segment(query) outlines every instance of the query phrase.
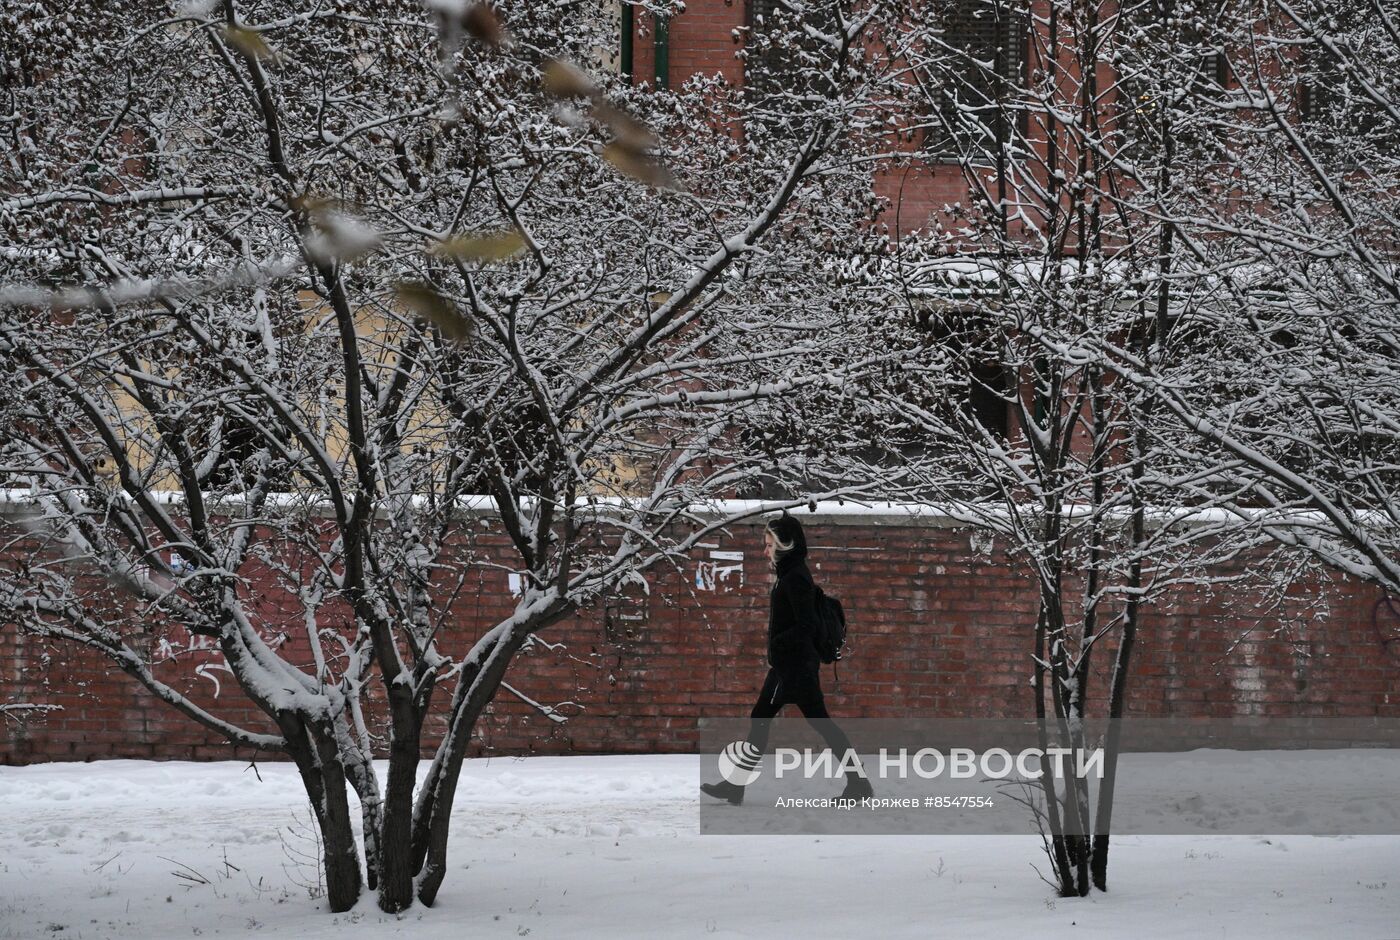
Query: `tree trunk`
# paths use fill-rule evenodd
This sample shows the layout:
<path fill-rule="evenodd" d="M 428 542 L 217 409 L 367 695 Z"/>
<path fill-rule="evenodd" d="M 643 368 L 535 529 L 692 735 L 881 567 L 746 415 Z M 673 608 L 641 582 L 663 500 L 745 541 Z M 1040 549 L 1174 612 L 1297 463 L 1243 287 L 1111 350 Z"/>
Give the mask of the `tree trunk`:
<path fill-rule="evenodd" d="M 1143 433 L 1140 428 L 1134 436 L 1134 445 L 1131 498 L 1134 559 L 1130 564 L 1128 587 L 1132 589 L 1126 605 L 1123 628 L 1112 673 L 1105 750 L 1104 777 L 1100 785 L 1097 809 L 1091 871 L 1094 886 L 1103 891 L 1107 890 L 1106 878 L 1116 778 L 1116 767 L 1121 745 L 1121 722 L 1125 707 L 1130 664 L 1140 617 L 1140 591 L 1142 584 L 1142 566 L 1138 550 L 1145 540 L 1145 509 L 1138 484 L 1143 474 Z"/>
<path fill-rule="evenodd" d="M 413 844 L 414 820 L 414 791 L 420 752 L 422 721 L 426 711 L 418 709 L 411 685 L 396 685 L 390 689 L 391 709 L 393 713 L 391 746 L 380 842 L 382 871 L 382 879 L 379 890 L 379 906 L 384 912 L 397 913 L 412 905 L 417 866 Z"/>
<path fill-rule="evenodd" d="M 418 898 L 425 906 L 432 906 L 446 873 L 448 839 L 451 813 L 462 762 L 476 722 L 482 710 L 493 698 L 514 655 L 532 634 L 572 612 L 575 605 L 557 596 L 543 611 L 500 638 L 494 647 L 482 652 L 481 665 L 473 677 L 464 671 L 455 694 L 448 732 L 435 760 L 430 777 L 415 812 L 414 833 L 423 839 L 413 845 L 415 857 L 423 859 L 417 875 Z"/>
<path fill-rule="evenodd" d="M 345 769 L 330 729 L 321 729 L 312 735 L 319 754 L 321 776 L 324 782 L 322 830 L 328 898 L 332 911 L 338 912 L 350 909 L 358 902 L 363 884 L 358 849 L 354 839 L 347 793 Z"/>
<path fill-rule="evenodd" d="M 1091 869 L 1093 883 L 1099 890 L 1106 891 L 1106 876 L 1116 778 L 1116 767 L 1121 745 L 1121 723 L 1126 690 L 1128 669 L 1135 640 L 1138 615 L 1138 601 L 1130 600 L 1113 672 L 1108 726 L 1105 738 L 1104 777 L 1099 788 Z M 1139 575 L 1133 581 L 1141 580 Z"/>
<path fill-rule="evenodd" d="M 1071 864 L 1059 813 L 1059 798 L 1055 788 L 1053 772 L 1047 752 L 1049 743 L 1045 704 L 1045 653 L 1047 610 L 1043 598 L 1036 629 L 1034 704 L 1037 722 L 1038 743 L 1042 754 L 1040 784 L 1045 800 L 1046 824 L 1050 832 L 1050 850 L 1052 869 L 1058 882 L 1061 897 L 1077 894 L 1071 882 Z"/>
<path fill-rule="evenodd" d="M 456 726 L 457 720 L 465 705 L 468 691 L 481 670 L 479 666 L 465 668 L 459 678 L 448 715 L 448 737 L 442 742 L 431 764 L 415 803 L 413 817 L 411 845 L 413 870 L 420 874 L 424 867 L 432 830 L 433 812 L 437 796 L 441 791 L 442 783 L 447 766 L 452 761 L 457 749 L 455 740 L 451 736 L 451 729 Z M 483 656 L 490 656 L 490 649 Z"/>
<path fill-rule="evenodd" d="M 422 864 L 418 874 L 418 898 L 425 906 L 432 906 L 446 873 L 447 849 L 451 813 L 462 762 L 478 715 L 481 709 L 491 698 L 514 654 L 530 631 L 522 631 L 520 641 L 512 637 L 504 640 L 493 649 L 471 686 L 471 692 L 463 696 L 459 712 L 455 714 L 448 732 L 447 752 L 436 768 L 437 773 L 432 792 L 423 794 L 428 801 L 424 805 L 428 812 L 423 824 L 424 841 L 421 847 Z"/>
<path fill-rule="evenodd" d="M 370 890 L 376 890 L 380 880 L 382 867 L 381 853 L 379 848 L 383 804 L 370 753 L 354 740 L 343 719 L 337 723 L 338 739 L 346 768 L 347 778 L 358 796 L 361 806 L 361 826 L 367 885 Z"/>
<path fill-rule="evenodd" d="M 362 890 L 362 873 L 350 819 L 345 773 L 331 729 L 312 729 L 299 716 L 282 712 L 277 719 L 288 742 L 288 751 L 296 762 L 310 801 L 322 837 L 322 858 L 328 903 L 332 913 L 350 910 L 358 901 Z"/>

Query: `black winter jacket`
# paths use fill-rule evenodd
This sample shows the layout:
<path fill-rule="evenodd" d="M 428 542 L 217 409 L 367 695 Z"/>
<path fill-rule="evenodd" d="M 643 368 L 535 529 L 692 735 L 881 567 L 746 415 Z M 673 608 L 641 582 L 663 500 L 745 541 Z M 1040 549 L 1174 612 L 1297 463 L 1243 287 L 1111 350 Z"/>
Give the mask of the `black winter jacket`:
<path fill-rule="evenodd" d="M 770 616 L 768 630 L 768 662 L 780 679 L 779 693 L 784 700 L 794 701 L 820 693 L 820 660 L 814 643 L 814 631 L 816 622 L 815 585 L 805 562 L 805 553 L 795 552 L 777 561 L 777 578 L 770 596 Z"/>

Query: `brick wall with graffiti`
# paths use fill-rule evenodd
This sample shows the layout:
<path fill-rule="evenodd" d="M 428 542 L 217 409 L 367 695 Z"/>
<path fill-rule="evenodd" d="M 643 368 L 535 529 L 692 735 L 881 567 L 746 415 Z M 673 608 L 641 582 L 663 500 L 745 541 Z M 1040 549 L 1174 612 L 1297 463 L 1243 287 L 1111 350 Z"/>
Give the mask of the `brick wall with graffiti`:
<path fill-rule="evenodd" d="M 699 717 L 746 715 L 765 673 L 764 638 L 770 582 L 758 526 L 740 525 L 697 552 L 688 563 L 630 583 L 613 596 L 552 628 L 521 653 L 479 729 L 477 754 L 695 751 Z M 1030 575 L 990 536 L 937 519 L 900 523 L 857 516 L 808 518 L 813 574 L 846 605 L 852 644 L 837 673 L 823 666 L 829 705 L 837 716 L 1026 717 L 1033 708 L 1029 684 L 1036 599 Z M 1295 609 L 1266 604 L 1238 589 L 1180 591 L 1148 611 L 1139 636 L 1128 711 L 1148 715 L 1400 715 L 1400 606 L 1370 585 L 1334 578 L 1330 582 L 1294 584 Z M 205 759 L 244 756 L 153 698 L 94 655 L 18 636 L 12 624 L 0 623 L 0 701 L 28 705 L 0 719 L 0 763 L 123 757 Z M 267 728 L 268 721 L 246 702 L 212 641 L 168 626 L 152 634 L 145 648 L 160 675 L 183 684 L 201 705 L 250 727 Z M 446 654 L 460 654 L 484 629 L 510 614 L 520 587 L 508 571 L 485 564 L 467 571 L 442 639 Z M 300 614 L 293 598 L 269 591 L 257 610 L 259 630 L 296 662 Z M 488 551 L 499 533 L 486 532 L 479 543 Z"/>

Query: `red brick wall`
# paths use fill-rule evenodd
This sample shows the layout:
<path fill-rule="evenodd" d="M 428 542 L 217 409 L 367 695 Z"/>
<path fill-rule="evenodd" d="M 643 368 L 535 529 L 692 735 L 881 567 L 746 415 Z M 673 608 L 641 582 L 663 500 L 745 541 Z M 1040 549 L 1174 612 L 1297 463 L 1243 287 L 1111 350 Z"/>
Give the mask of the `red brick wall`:
<path fill-rule="evenodd" d="M 680 88 L 689 77 L 721 75 L 732 85 L 743 85 L 745 68 L 737 55 L 743 44 L 735 41 L 734 31 L 747 25 L 746 0 L 688 0 L 684 13 L 669 19 L 669 65 L 666 76 L 672 88 Z M 876 193 L 890 200 L 891 206 L 879 221 L 888 226 L 892 235 L 902 236 L 953 221 L 945 207 L 960 204 L 965 208 L 969 206 L 969 191 L 961 168 L 957 164 L 932 161 L 891 172 L 879 172 L 871 183 Z M 649 14 L 639 10 L 634 17 L 633 56 L 633 83 L 656 88 L 655 19 Z"/>
<path fill-rule="evenodd" d="M 726 3 L 722 0 L 694 0 L 687 3 L 687 11 L 668 20 L 668 66 L 666 78 L 671 88 L 679 88 L 692 75 L 712 76 L 719 72 L 732 84 L 743 84 L 743 63 L 735 56 L 741 46 L 734 41 L 732 30 L 745 24 L 743 2 Z M 654 88 L 658 86 L 656 64 L 656 20 L 650 13 L 638 10 L 634 15 L 633 58 L 633 83 Z"/>
<path fill-rule="evenodd" d="M 739 525 L 716 549 L 744 552 L 742 586 L 734 579 L 714 591 L 696 589 L 694 577 L 709 548 L 681 572 L 654 576 L 649 597 L 636 591 L 621 613 L 645 613 L 646 620 L 624 620 L 596 609 L 560 624 L 544 636 L 555 648 L 540 646 L 519 656 L 507 681 L 519 692 L 544 704 L 578 703 L 561 709 L 573 717 L 559 726 L 503 690 L 480 729 L 478 753 L 566 753 L 694 751 L 698 717 L 745 715 L 764 675 L 763 642 L 769 581 L 757 527 Z M 833 691 L 831 667 L 823 667 L 829 702 L 836 716 L 1026 717 L 1032 708 L 1029 656 L 1035 609 L 1032 583 L 995 546 L 989 556 L 973 548 L 968 530 L 929 525 L 834 524 L 831 516 L 808 521 L 815 576 L 848 608 L 854 652 L 840 667 L 840 688 Z M 1299 591 L 1323 591 L 1328 609 L 1299 636 L 1272 637 L 1275 621 L 1254 611 L 1255 596 L 1231 588 L 1210 597 L 1182 594 L 1168 607 L 1149 610 L 1138 643 L 1129 711 L 1149 715 L 1400 715 L 1400 641 L 1400 620 L 1374 587 L 1352 582 Z M 32 640 L 17 642 L 12 626 L 0 626 L 0 698 L 63 705 L 63 711 L 24 726 L 8 721 L 0 735 L 0 763 L 111 757 L 229 758 L 235 753 L 89 654 L 43 648 Z M 443 642 L 452 655 L 514 606 L 503 572 L 485 568 L 472 570 Z M 211 667 L 202 675 L 183 674 L 203 704 L 222 715 L 264 727 L 225 673 Z M 262 612 L 267 630 L 292 634 L 289 658 L 295 659 L 295 612 L 268 599 Z M 1091 693 L 1101 697 L 1107 678 L 1100 668 Z M 1101 668 L 1111 660 L 1112 646 L 1097 654 Z"/>
<path fill-rule="evenodd" d="M 679 87 L 690 75 L 712 76 L 717 73 L 722 74 L 730 84 L 739 85 L 743 80 L 743 65 L 735 54 L 741 47 L 734 39 L 733 30 L 745 25 L 745 12 L 743 0 L 687 0 L 685 12 L 670 21 L 669 77 L 673 87 Z M 654 58 L 649 47 L 647 62 L 650 67 L 645 72 L 638 70 L 636 74 L 650 81 L 654 73 Z M 650 35 L 645 42 L 651 43 Z"/>

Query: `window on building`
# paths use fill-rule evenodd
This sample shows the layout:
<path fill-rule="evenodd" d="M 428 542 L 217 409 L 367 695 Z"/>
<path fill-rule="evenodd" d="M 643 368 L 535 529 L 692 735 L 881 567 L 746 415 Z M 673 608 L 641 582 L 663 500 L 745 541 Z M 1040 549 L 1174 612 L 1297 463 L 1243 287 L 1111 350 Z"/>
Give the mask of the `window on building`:
<path fill-rule="evenodd" d="M 1168 141 L 1162 137 L 1165 131 L 1179 154 L 1183 149 L 1210 148 L 1218 143 L 1211 124 L 1221 118 L 1211 105 L 1221 100 L 1231 81 L 1229 56 L 1225 53 L 1226 24 L 1219 20 L 1220 13 L 1195 19 L 1184 19 L 1173 3 L 1148 0 L 1123 12 L 1111 38 L 1111 54 L 1120 66 L 1114 81 L 1116 112 L 1111 125 L 1125 154 L 1135 162 L 1160 160 Z"/>
<path fill-rule="evenodd" d="M 916 311 L 916 322 L 932 344 L 953 352 L 953 366 L 948 372 L 957 378 L 945 392 L 946 398 L 931 407 L 935 410 L 944 410 L 951 420 L 955 411 L 959 417 L 949 423 L 971 422 L 998 438 L 1005 439 L 1009 436 L 1013 381 L 1008 376 L 1006 367 L 1000 361 L 1001 335 L 992 322 L 972 309 L 965 309 L 951 304 Z"/>
<path fill-rule="evenodd" d="M 1367 84 L 1385 97 L 1394 89 L 1393 77 L 1383 65 L 1372 58 L 1373 49 L 1384 48 L 1382 37 L 1369 35 L 1374 26 L 1354 13 L 1349 17 L 1340 13 L 1329 25 L 1326 44 L 1317 35 L 1310 41 L 1302 63 L 1298 105 L 1300 114 L 1317 148 L 1351 159 L 1357 159 L 1367 150 L 1373 148 L 1393 154 L 1400 143 L 1400 124 L 1367 90 Z"/>
<path fill-rule="evenodd" d="M 849 0 L 820 0 L 798 7 L 781 0 L 748 0 L 746 11 L 749 38 L 746 64 L 745 87 L 752 101 L 759 105 L 770 102 L 776 106 L 785 101 L 780 113 L 800 112 L 803 97 L 816 101 L 830 97 L 834 90 L 827 78 L 834 48 L 820 40 L 819 35 L 834 35 L 842 22 L 841 12 L 850 8 Z"/>
<path fill-rule="evenodd" d="M 1028 21 L 1021 4 L 1004 0 L 949 0 L 936 15 L 942 28 L 938 43 L 929 49 L 928 65 L 918 76 L 934 108 L 927 120 L 924 149 L 936 156 L 972 156 L 992 150 L 1020 126 L 1025 111 L 1015 106 L 1024 77 L 1028 36 Z"/>

